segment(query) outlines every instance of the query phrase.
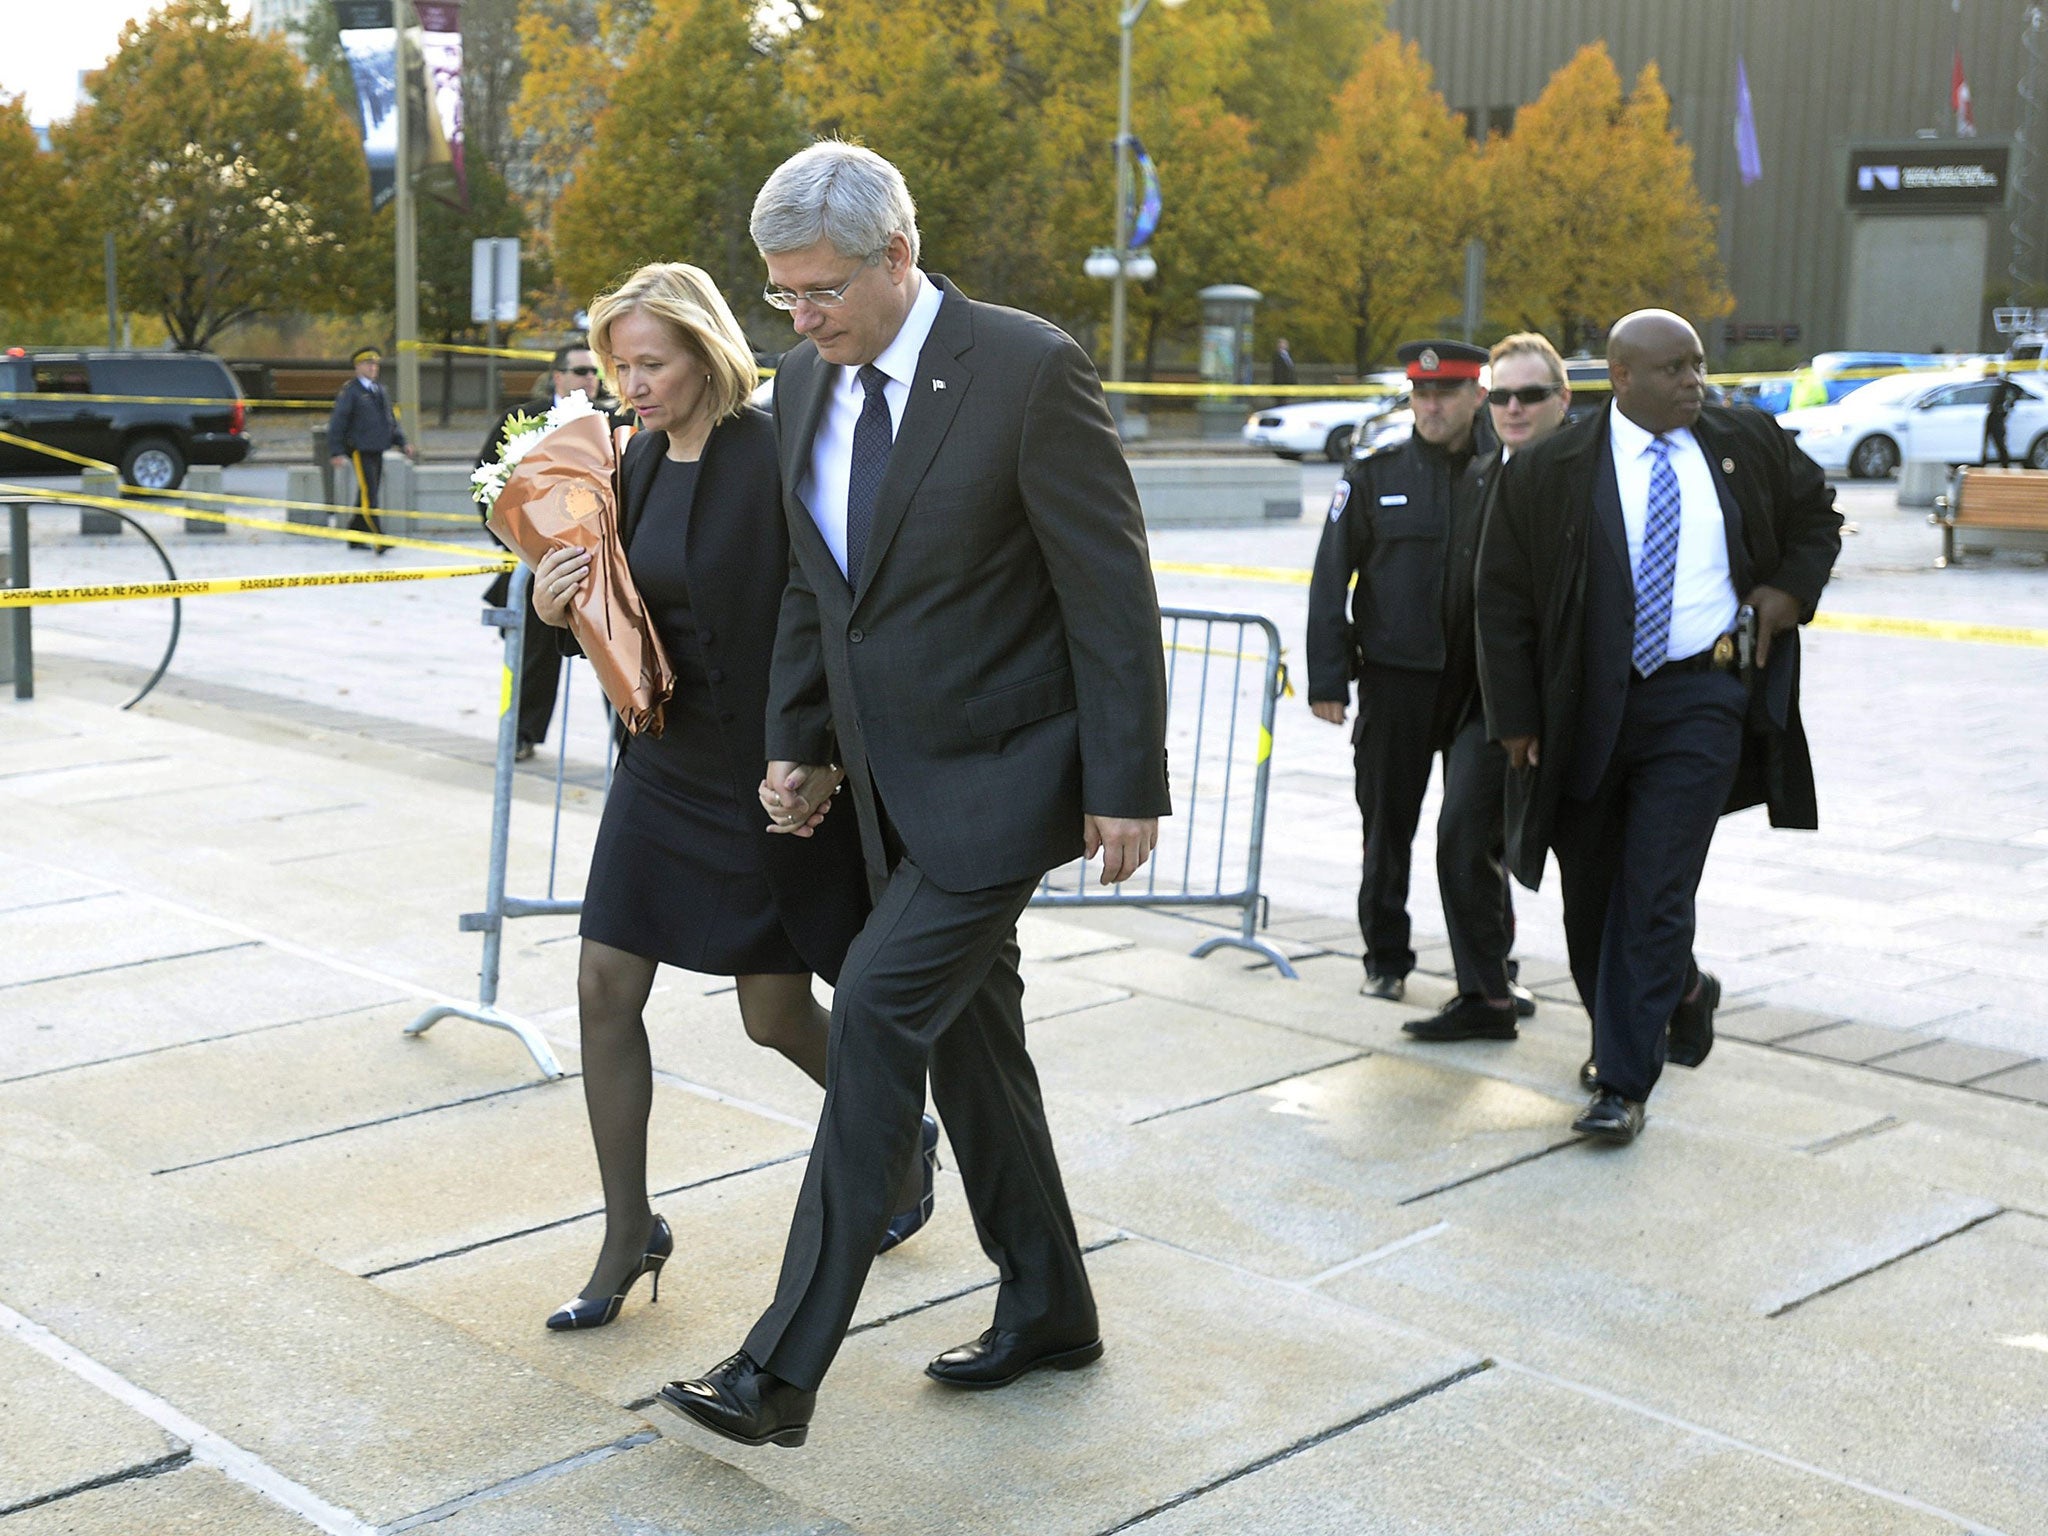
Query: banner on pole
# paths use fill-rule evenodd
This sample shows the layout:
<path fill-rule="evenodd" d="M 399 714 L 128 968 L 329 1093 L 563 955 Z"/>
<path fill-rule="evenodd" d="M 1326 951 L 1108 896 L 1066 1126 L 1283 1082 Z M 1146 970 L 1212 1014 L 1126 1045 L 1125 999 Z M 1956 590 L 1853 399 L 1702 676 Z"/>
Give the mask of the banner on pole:
<path fill-rule="evenodd" d="M 418 110 L 411 119 L 421 127 L 424 139 L 412 163 L 429 173 L 423 178 L 427 189 L 459 206 L 467 206 L 463 122 L 463 46 L 459 0 L 413 0 L 421 26 L 411 37 L 419 68 L 407 77 L 419 81 Z M 446 195 L 452 182 L 453 198 Z"/>
<path fill-rule="evenodd" d="M 1161 186 L 1156 165 L 1136 136 L 1131 134 L 1129 143 L 1137 168 L 1136 207 L 1132 220 L 1128 248 L 1133 251 L 1142 248 L 1156 232 L 1162 212 Z"/>
<path fill-rule="evenodd" d="M 397 36 L 393 21 L 392 0 L 334 0 L 340 45 L 349 63 L 356 90 L 364 148 L 369 169 L 373 207 L 380 207 L 393 195 L 397 141 Z"/>

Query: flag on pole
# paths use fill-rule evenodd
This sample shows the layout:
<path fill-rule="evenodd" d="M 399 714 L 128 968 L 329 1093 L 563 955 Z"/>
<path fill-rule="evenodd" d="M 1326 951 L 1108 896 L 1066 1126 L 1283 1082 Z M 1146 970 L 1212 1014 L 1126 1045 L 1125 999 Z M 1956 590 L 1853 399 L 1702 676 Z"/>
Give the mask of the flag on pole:
<path fill-rule="evenodd" d="M 1750 185 L 1760 181 L 1763 175 L 1758 138 L 1754 121 L 1751 93 L 1747 78 L 1745 61 L 1739 55 L 1738 65 L 1734 135 L 1739 173 L 1743 185 Z"/>
<path fill-rule="evenodd" d="M 1970 88 L 1966 78 L 1962 56 L 1959 47 L 1955 52 L 1952 75 L 1951 104 L 1957 137 L 1975 137 L 1977 132 Z"/>

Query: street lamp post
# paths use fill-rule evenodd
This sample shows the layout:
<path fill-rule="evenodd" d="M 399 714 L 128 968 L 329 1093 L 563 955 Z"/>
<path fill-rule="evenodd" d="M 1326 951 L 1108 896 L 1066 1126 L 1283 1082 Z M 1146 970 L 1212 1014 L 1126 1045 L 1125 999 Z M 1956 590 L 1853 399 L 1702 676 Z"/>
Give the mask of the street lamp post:
<path fill-rule="evenodd" d="M 1116 145 L 1115 235 L 1111 325 L 1112 335 L 1111 382 L 1121 385 L 1125 380 L 1127 296 L 1127 278 L 1137 274 L 1136 260 L 1129 249 L 1131 172 L 1130 159 L 1133 31 L 1151 0 L 1135 0 L 1119 13 L 1120 41 L 1118 123 Z M 1124 415 L 1122 391 L 1112 392 L 1112 410 L 1121 431 Z M 1159 0 L 1167 9 L 1177 8 L 1187 0 Z M 1145 257 L 1146 277 L 1157 267 Z M 1097 257 L 1091 256 L 1090 265 L 1097 264 Z"/>

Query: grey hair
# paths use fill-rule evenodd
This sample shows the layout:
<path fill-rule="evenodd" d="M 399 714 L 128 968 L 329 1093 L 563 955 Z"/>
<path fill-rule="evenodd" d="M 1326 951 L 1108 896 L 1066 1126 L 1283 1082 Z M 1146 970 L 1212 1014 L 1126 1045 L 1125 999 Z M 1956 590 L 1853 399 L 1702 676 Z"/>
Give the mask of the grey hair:
<path fill-rule="evenodd" d="M 902 175 L 895 166 L 871 150 L 836 139 L 819 140 L 786 160 L 769 177 L 755 198 L 750 221 L 751 236 L 763 256 L 803 250 L 826 238 L 838 253 L 849 258 L 873 258 L 899 232 L 907 239 L 912 264 L 917 263 L 920 247 L 915 206 Z"/>

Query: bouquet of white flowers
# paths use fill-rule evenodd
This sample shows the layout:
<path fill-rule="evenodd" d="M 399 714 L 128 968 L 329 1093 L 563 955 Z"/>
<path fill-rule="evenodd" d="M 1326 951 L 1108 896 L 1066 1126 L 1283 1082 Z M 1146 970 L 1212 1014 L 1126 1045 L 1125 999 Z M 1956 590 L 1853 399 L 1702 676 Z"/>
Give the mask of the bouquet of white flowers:
<path fill-rule="evenodd" d="M 473 497 L 490 509 L 486 526 L 533 568 L 551 551 L 565 546 L 592 551 L 589 575 L 569 601 L 568 626 L 629 733 L 661 734 L 664 708 L 673 686 L 673 672 L 640 595 L 633 584 L 617 528 L 619 456 L 630 429 L 609 430 L 607 419 L 579 392 L 552 407 L 540 421 L 520 414 L 508 420 L 499 461 L 475 471 Z"/>

